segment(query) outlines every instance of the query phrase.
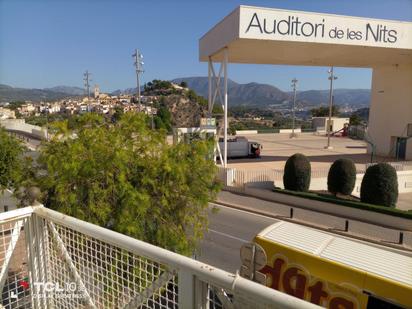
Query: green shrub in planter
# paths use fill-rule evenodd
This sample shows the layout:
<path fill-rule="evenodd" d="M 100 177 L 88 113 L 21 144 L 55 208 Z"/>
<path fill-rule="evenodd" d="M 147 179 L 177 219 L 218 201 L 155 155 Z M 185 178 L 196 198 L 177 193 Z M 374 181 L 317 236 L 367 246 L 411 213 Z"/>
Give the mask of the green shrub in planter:
<path fill-rule="evenodd" d="M 285 165 L 283 178 L 284 188 L 288 190 L 299 191 L 304 191 L 302 192 L 308 191 L 310 185 L 311 173 L 311 166 L 309 161 L 305 155 L 298 153 L 288 158 Z"/>
<path fill-rule="evenodd" d="M 390 165 L 386 163 L 380 163 L 375 165 L 368 167 L 362 181 L 361 188 L 360 196 L 362 202 L 390 207 L 395 207 L 398 197 L 398 183 L 396 170 Z"/>
<path fill-rule="evenodd" d="M 356 177 L 356 167 L 353 161 L 349 159 L 342 158 L 335 161 L 331 166 L 329 170 L 328 177 L 327 181 L 328 191 L 336 195 L 338 193 L 346 195 L 350 195 L 355 187 Z"/>

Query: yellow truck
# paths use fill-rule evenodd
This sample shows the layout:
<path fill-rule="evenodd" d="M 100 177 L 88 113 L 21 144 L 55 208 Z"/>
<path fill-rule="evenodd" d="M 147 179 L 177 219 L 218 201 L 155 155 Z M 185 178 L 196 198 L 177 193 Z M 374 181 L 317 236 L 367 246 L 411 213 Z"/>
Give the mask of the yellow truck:
<path fill-rule="evenodd" d="M 241 275 L 265 284 L 270 287 L 321 306 L 332 309 L 383 308 L 412 308 L 412 253 L 361 241 L 287 222 L 282 221 L 272 225 L 265 229 L 256 236 L 253 243 L 242 248 L 241 253 L 243 264 L 241 268 Z"/>

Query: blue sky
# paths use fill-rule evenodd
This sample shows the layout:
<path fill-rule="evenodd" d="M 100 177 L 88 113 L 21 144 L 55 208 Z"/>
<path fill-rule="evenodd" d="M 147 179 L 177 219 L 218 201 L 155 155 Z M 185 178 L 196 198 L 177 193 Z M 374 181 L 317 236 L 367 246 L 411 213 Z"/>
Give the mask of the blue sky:
<path fill-rule="evenodd" d="M 156 0 L 149 1 L 141 0 L 130 1 L 122 0 L 91 0 L 87 1 L 75 0 L 0 0 L 0 83 L 18 87 L 39 88 L 63 85 L 82 87 L 82 74 L 87 69 L 92 73 L 93 83 L 99 84 L 102 91 L 109 91 L 135 86 L 135 75 L 131 55 L 136 47 L 142 50 L 145 60 L 144 81 L 193 76 L 204 76 L 208 73 L 206 64 L 198 62 L 198 39 L 214 25 L 240 4 L 378 18 L 412 21 L 412 0 L 287 0 L 258 1 L 218 0 L 184 0 L 178 1 Z M 318 67 L 252 65 L 240 65 L 230 64 L 229 69 L 229 77 L 235 81 L 243 83 L 255 81 L 274 85 L 283 90 L 290 90 L 290 80 L 296 76 L 299 80 L 300 90 L 328 89 L 327 68 Z M 336 88 L 369 88 L 371 81 L 371 70 L 365 69 L 336 68 Z"/>

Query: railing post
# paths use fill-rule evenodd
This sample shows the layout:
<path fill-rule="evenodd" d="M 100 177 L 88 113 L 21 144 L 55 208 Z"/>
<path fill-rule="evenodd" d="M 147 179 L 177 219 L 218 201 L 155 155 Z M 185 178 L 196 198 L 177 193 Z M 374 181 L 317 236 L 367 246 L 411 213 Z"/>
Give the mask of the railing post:
<path fill-rule="evenodd" d="M 178 273 L 178 298 L 179 308 L 194 308 L 195 302 L 195 278 L 193 274 L 188 271 L 183 270 L 181 269 Z"/>
<path fill-rule="evenodd" d="M 35 235 L 33 235 L 33 215 L 25 220 L 24 228 L 26 247 L 26 253 L 28 273 L 29 286 L 31 287 L 30 293 L 32 308 L 39 308 L 37 300 L 34 295 L 35 291 L 35 284 L 33 283 L 38 282 L 37 276 L 38 272 L 36 263 L 35 248 L 34 241 L 35 243 Z"/>
<path fill-rule="evenodd" d="M 49 271 L 47 271 L 46 252 L 47 243 L 48 241 L 46 231 L 46 227 L 42 218 L 41 218 L 35 214 L 32 214 L 32 220 L 34 228 L 36 251 L 37 260 L 36 263 L 36 267 L 38 271 L 37 280 L 43 283 L 48 282 Z M 46 298 L 39 298 L 39 308 L 47 308 L 51 307 L 50 299 Z M 37 293 L 41 293 L 40 289 Z"/>
<path fill-rule="evenodd" d="M 195 279 L 195 308 L 202 309 L 208 309 L 210 308 L 209 297 L 209 287 L 207 283 L 196 278 Z"/>

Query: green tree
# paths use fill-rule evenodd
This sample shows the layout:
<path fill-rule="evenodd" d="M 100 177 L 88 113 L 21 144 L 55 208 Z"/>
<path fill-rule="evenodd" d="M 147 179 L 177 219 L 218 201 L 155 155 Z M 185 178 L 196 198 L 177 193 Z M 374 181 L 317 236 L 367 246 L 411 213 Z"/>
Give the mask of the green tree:
<path fill-rule="evenodd" d="M 172 130 L 172 117 L 170 112 L 166 106 L 160 106 L 158 109 L 157 114 L 154 119 L 155 123 L 155 127 L 158 129 L 162 129 L 168 131 L 166 132 L 171 132 Z"/>
<path fill-rule="evenodd" d="M 315 108 L 311 110 L 311 113 L 313 117 L 325 117 L 329 116 L 329 107 L 325 106 L 320 106 L 319 108 Z M 337 117 L 335 116 L 339 116 L 340 112 L 339 111 L 339 107 L 335 105 L 333 105 L 332 108 L 332 116 Z"/>
<path fill-rule="evenodd" d="M 304 154 L 297 153 L 288 158 L 285 164 L 284 173 L 283 178 L 284 188 L 288 190 L 299 191 L 305 192 L 309 190 L 311 177 L 311 167 L 310 163 L 308 159 Z"/>
<path fill-rule="evenodd" d="M 362 180 L 360 192 L 360 197 L 362 202 L 367 203 L 386 206 L 395 208 L 398 198 L 398 184 L 397 173 L 394 167 L 386 163 L 379 163 L 368 167 Z"/>
<path fill-rule="evenodd" d="M 118 122 L 121 118 L 123 116 L 124 112 L 123 108 L 119 106 L 117 106 L 114 108 L 114 112 L 112 116 L 112 121 L 114 122 Z"/>
<path fill-rule="evenodd" d="M 349 120 L 350 125 L 358 125 L 362 124 L 363 120 L 361 116 L 360 118 L 360 115 L 356 113 L 354 113 L 350 115 L 350 122 Z"/>
<path fill-rule="evenodd" d="M 327 181 L 328 191 L 336 195 L 338 193 L 346 195 L 350 195 L 355 187 L 356 179 L 356 167 L 354 163 L 351 159 L 343 158 L 335 160 L 331 166 L 329 170 Z"/>
<path fill-rule="evenodd" d="M 42 147 L 39 159 L 40 168 L 45 172 L 36 174 L 35 182 L 43 192 L 42 200 L 45 206 L 73 216 L 183 254 L 191 254 L 202 236 L 207 223 L 207 202 L 216 195 L 220 185 L 215 181 L 216 169 L 213 161 L 208 158 L 212 145 L 204 141 L 200 141 L 189 144 L 168 145 L 163 131 L 151 130 L 147 125 L 143 114 L 125 113 L 116 124 L 106 124 L 100 116 L 86 114 L 72 124 L 72 129 L 68 128 L 68 121 L 63 121 L 56 126 L 60 133 L 53 139 Z"/>
<path fill-rule="evenodd" d="M 0 127 L 0 191 L 9 188 L 17 188 L 22 178 L 23 169 L 24 163 L 22 158 L 24 149 L 19 140 L 9 135 L 4 128 Z"/>
<path fill-rule="evenodd" d="M 183 80 L 180 84 L 181 87 L 186 88 L 188 87 L 187 83 L 184 81 Z"/>

